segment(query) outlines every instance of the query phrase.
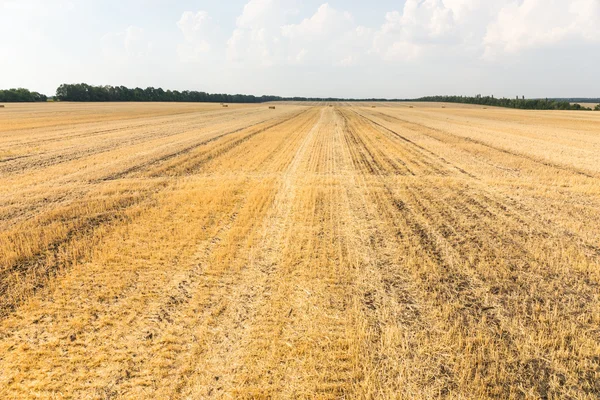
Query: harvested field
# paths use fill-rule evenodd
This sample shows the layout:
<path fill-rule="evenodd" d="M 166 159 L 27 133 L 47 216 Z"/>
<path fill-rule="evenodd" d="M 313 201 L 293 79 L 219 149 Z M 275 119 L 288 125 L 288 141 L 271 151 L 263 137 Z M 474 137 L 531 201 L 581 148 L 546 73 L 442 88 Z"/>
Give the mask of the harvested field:
<path fill-rule="evenodd" d="M 280 103 L 274 110 L 261 105 L 179 104 L 52 104 L 8 106 L 0 115 L 0 398 L 137 399 L 260 398 L 431 398 L 598 399 L 600 389 L 600 112 L 524 111 L 435 103 L 321 104 Z"/>
<path fill-rule="evenodd" d="M 597 103 L 570 103 L 573 104 L 579 104 L 583 107 L 585 107 L 593 109 L 599 104 Z"/>

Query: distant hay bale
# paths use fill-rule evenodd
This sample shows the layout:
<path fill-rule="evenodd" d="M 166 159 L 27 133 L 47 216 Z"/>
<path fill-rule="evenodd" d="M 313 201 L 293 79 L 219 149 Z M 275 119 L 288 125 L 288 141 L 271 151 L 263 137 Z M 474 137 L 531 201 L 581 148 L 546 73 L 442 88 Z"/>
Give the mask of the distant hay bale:
<path fill-rule="evenodd" d="M 0 108 L 4 108 L 5 106 L 4 105 L 0 105 Z"/>
<path fill-rule="evenodd" d="M 329 107 L 333 107 L 333 105 L 329 105 Z"/>
<path fill-rule="evenodd" d="M 444 106 L 440 107 L 443 108 L 447 108 Z"/>
<path fill-rule="evenodd" d="M 229 106 L 226 104 L 222 104 L 222 108 L 223 107 L 227 108 Z"/>
<path fill-rule="evenodd" d="M 276 107 L 274 106 L 269 106 L 269 109 L 276 109 Z"/>
<path fill-rule="evenodd" d="M 413 106 L 409 106 L 409 108 L 415 108 Z"/>
<path fill-rule="evenodd" d="M 371 105 L 371 108 L 375 108 L 377 107 L 373 105 L 372 107 Z"/>

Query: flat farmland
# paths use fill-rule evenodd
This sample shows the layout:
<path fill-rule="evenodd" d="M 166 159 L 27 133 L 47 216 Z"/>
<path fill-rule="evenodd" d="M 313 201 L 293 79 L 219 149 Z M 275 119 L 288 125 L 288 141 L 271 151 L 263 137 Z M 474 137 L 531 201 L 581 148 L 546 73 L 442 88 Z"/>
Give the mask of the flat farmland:
<path fill-rule="evenodd" d="M 52 103 L 31 105 L 11 104 L 0 110 L 0 398 L 102 399 L 301 398 L 425 399 L 430 398 L 598 399 L 600 388 L 600 113 L 564 111 L 524 111 L 433 103 L 300 103 L 242 105 L 151 103 L 97 104 Z"/>
<path fill-rule="evenodd" d="M 599 104 L 597 103 L 570 103 L 573 104 L 579 104 L 583 107 L 591 108 L 592 110 Z"/>

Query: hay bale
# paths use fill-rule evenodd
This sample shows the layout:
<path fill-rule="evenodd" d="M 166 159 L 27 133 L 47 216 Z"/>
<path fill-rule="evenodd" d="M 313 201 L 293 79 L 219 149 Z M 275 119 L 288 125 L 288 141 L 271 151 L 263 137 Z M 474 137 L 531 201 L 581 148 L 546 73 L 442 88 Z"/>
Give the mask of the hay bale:
<path fill-rule="evenodd" d="M 371 105 L 371 108 L 375 108 L 377 107 L 373 105 L 372 107 Z"/>
<path fill-rule="evenodd" d="M 276 107 L 274 106 L 269 106 L 269 109 L 276 109 Z"/>
<path fill-rule="evenodd" d="M 5 106 L 4 105 L 0 105 L 0 108 L 4 108 Z"/>
<path fill-rule="evenodd" d="M 224 104 L 221 106 L 226 108 L 229 106 L 226 104 Z"/>
<path fill-rule="evenodd" d="M 413 106 L 409 106 L 409 108 L 415 108 Z"/>
<path fill-rule="evenodd" d="M 333 107 L 333 105 L 329 105 L 329 107 Z"/>

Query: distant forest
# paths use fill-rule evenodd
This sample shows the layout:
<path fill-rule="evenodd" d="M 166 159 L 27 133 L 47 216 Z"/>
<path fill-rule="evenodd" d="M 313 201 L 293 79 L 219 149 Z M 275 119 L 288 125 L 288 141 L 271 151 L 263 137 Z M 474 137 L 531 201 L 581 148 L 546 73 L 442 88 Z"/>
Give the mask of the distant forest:
<path fill-rule="evenodd" d="M 551 100 L 563 101 L 567 101 L 573 103 L 596 103 L 600 104 L 600 98 L 552 98 Z"/>
<path fill-rule="evenodd" d="M 414 101 L 433 102 L 447 102 L 454 103 L 475 104 L 502 107 L 520 109 L 543 110 L 591 110 L 590 108 L 584 107 L 579 104 L 571 104 L 571 102 L 566 100 L 548 99 L 533 99 L 517 98 L 513 99 L 503 98 L 496 98 L 493 96 L 483 96 L 479 95 L 474 97 L 462 96 L 428 96 L 417 99 Z M 596 110 L 600 110 L 600 106 L 596 106 Z"/>
<path fill-rule="evenodd" d="M 44 95 L 36 92 L 32 92 L 26 89 L 19 88 L 17 89 L 0 90 L 0 102 L 45 102 L 48 98 Z"/>
<path fill-rule="evenodd" d="M 164 102 L 203 102 L 236 103 L 260 103 L 274 101 L 391 101 L 386 99 L 366 99 L 360 100 L 337 98 L 317 98 L 295 97 L 284 97 L 268 95 L 259 96 L 238 94 L 231 95 L 227 94 L 210 94 L 205 92 L 195 91 L 190 91 L 164 90 L 160 88 L 149 87 L 145 89 L 139 88 L 128 88 L 124 86 L 94 86 L 82 83 L 83 84 L 64 84 L 60 85 L 56 92 L 56 99 L 63 101 L 91 101 L 95 102 L 114 101 Z"/>
<path fill-rule="evenodd" d="M 512 99 L 478 95 L 473 97 L 467 96 L 428 96 L 415 99 L 392 99 L 372 98 L 366 99 L 332 98 L 285 97 L 269 95 L 260 96 L 237 94 L 214 94 L 198 91 L 188 91 L 166 90 L 150 87 L 144 89 L 140 88 L 128 88 L 124 86 L 97 86 L 82 83 L 78 84 L 63 84 L 58 87 L 54 99 L 60 101 L 87 102 L 208 102 L 231 103 L 261 103 L 273 101 L 337 101 L 356 102 L 360 101 L 383 102 L 417 101 L 422 102 L 444 102 L 482 105 L 522 109 L 551 110 L 592 110 L 579 104 L 570 104 L 576 102 L 589 103 L 600 102 L 600 99 L 572 98 L 531 99 L 519 98 Z M 0 102 L 44 102 L 48 100 L 47 96 L 21 88 L 17 89 L 0 90 Z M 600 104 L 594 109 L 600 111 Z"/>
<path fill-rule="evenodd" d="M 56 99 L 62 101 L 89 102 L 108 102 L 110 101 L 119 102 L 208 102 L 249 103 L 259 103 L 280 100 L 281 98 L 277 96 L 263 96 L 243 95 L 213 94 L 197 91 L 190 91 L 164 90 L 160 88 L 149 87 L 144 89 L 140 88 L 128 88 L 124 86 L 94 86 L 82 83 L 83 84 L 63 84 L 59 86 L 56 92 Z"/>

